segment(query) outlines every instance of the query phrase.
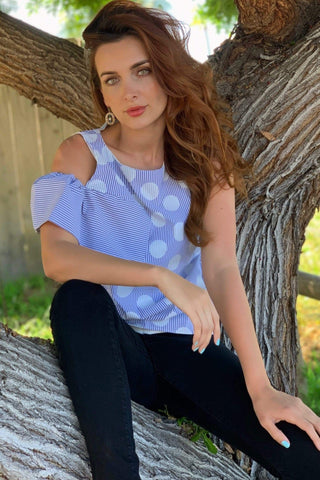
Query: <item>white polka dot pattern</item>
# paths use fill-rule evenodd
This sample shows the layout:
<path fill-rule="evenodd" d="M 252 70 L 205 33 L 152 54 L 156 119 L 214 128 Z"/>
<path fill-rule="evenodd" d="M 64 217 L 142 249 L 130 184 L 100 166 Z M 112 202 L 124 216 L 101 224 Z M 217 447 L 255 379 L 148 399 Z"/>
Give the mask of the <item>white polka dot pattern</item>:
<path fill-rule="evenodd" d="M 181 242 L 183 241 L 184 237 L 184 226 L 183 222 L 179 222 L 174 225 L 174 237 L 176 241 Z"/>
<path fill-rule="evenodd" d="M 135 179 L 136 175 L 136 170 L 131 167 L 124 165 L 122 165 L 121 168 L 121 170 L 128 181 L 131 182 Z"/>
<path fill-rule="evenodd" d="M 149 182 L 142 185 L 141 190 L 142 195 L 148 200 L 153 200 L 157 197 L 159 193 L 159 189 L 156 183 Z"/>
<path fill-rule="evenodd" d="M 150 253 L 153 257 L 158 259 L 164 256 L 168 248 L 166 242 L 165 242 L 162 240 L 156 240 L 152 242 L 149 247 L 149 251 Z"/>
<path fill-rule="evenodd" d="M 153 298 L 149 295 L 141 295 L 137 300 L 137 306 L 142 309 L 151 305 L 154 303 Z"/>
<path fill-rule="evenodd" d="M 178 274 L 195 284 L 204 288 L 201 269 L 200 250 L 190 243 L 184 232 L 184 225 L 189 212 L 190 202 L 190 193 L 184 182 L 174 180 L 165 170 L 164 166 L 155 170 L 146 170 L 136 169 L 120 163 L 106 145 L 99 129 L 80 133 L 86 142 L 97 163 L 94 174 L 85 186 L 73 176 L 54 172 L 39 179 L 34 183 L 32 197 L 34 226 L 37 230 L 45 222 L 49 220 L 70 232 L 78 239 L 80 245 L 110 255 L 129 260 L 161 266 Z M 145 286 L 103 285 L 111 296 L 119 313 L 131 327 L 141 333 L 170 332 L 191 334 L 193 330 L 192 323 L 185 313 L 171 303 L 157 287 Z"/>
<path fill-rule="evenodd" d="M 87 184 L 87 188 L 98 191 L 104 193 L 106 192 L 106 184 L 101 180 L 97 180 L 90 180 Z"/>
<path fill-rule="evenodd" d="M 172 271 L 177 269 L 180 263 L 181 260 L 181 256 L 182 255 L 178 254 L 171 258 L 168 264 L 168 269 L 172 270 Z"/>
<path fill-rule="evenodd" d="M 176 330 L 176 333 L 183 334 L 192 334 L 193 332 L 194 331 L 189 328 L 185 327 L 181 327 Z"/>
<path fill-rule="evenodd" d="M 118 175 L 116 175 L 115 178 L 116 182 L 121 186 L 122 186 L 122 187 L 126 185 L 124 183 Z"/>
<path fill-rule="evenodd" d="M 133 290 L 134 287 L 130 286 L 118 286 L 117 289 L 117 295 L 120 297 L 124 298 L 130 295 Z"/>
<path fill-rule="evenodd" d="M 162 227 L 166 224 L 166 222 L 165 218 L 163 214 L 159 212 L 153 212 L 151 216 L 151 220 L 154 226 L 161 228 Z"/>
<path fill-rule="evenodd" d="M 177 211 L 180 205 L 179 199 L 174 195 L 169 195 L 165 197 L 163 201 L 163 204 L 166 210 L 171 211 Z"/>

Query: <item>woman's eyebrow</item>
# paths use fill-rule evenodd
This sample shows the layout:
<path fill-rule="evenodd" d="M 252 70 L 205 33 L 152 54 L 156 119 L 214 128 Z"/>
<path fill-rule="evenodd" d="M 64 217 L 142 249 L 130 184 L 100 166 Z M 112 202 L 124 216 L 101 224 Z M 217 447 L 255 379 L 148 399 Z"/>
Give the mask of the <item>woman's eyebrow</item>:
<path fill-rule="evenodd" d="M 130 67 L 130 70 L 133 70 L 138 67 L 146 63 L 150 63 L 148 59 L 137 62 Z M 101 73 L 100 76 L 101 78 L 104 75 L 116 74 L 118 72 L 112 71 L 105 71 Z"/>

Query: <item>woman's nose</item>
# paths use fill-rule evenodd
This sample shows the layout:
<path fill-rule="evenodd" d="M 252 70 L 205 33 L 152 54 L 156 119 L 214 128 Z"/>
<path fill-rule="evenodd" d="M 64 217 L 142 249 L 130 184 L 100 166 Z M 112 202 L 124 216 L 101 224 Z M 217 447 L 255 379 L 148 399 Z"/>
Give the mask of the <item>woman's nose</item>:
<path fill-rule="evenodd" d="M 124 89 L 123 94 L 125 102 L 126 101 L 131 101 L 137 99 L 138 95 L 138 93 L 137 84 L 136 86 L 132 80 L 130 81 L 125 82 L 123 87 Z"/>

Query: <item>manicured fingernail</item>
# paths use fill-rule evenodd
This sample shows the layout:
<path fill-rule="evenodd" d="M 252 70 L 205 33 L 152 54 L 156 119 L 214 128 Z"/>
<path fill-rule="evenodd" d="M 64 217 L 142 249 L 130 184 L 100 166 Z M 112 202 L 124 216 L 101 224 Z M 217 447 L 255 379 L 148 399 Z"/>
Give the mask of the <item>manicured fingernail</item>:
<path fill-rule="evenodd" d="M 282 441 L 281 444 L 283 447 L 288 448 L 290 447 L 290 443 L 287 441 Z"/>
<path fill-rule="evenodd" d="M 192 350 L 195 352 L 197 351 L 199 347 L 197 347 Z"/>
<path fill-rule="evenodd" d="M 202 354 L 204 353 L 205 349 L 204 347 L 199 353 Z"/>
<path fill-rule="evenodd" d="M 220 339 L 218 339 L 216 343 L 217 346 L 221 345 L 220 344 Z"/>

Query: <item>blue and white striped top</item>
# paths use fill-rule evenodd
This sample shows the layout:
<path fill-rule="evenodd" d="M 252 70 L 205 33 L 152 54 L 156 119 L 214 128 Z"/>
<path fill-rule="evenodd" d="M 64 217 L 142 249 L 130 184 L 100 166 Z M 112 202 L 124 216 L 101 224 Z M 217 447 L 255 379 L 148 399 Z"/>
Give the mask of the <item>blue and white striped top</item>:
<path fill-rule="evenodd" d="M 145 170 L 137 169 L 121 164 L 107 147 L 101 135 L 101 129 L 80 132 L 97 162 L 96 171 L 85 186 L 73 175 L 54 172 L 37 179 L 32 186 L 31 205 L 34 228 L 38 231 L 43 222 L 50 221 L 68 231 L 77 238 L 79 244 L 97 251 L 124 259 L 164 266 L 204 289 L 201 267 L 200 248 L 190 243 L 184 232 L 184 224 L 187 218 L 190 206 L 190 192 L 186 185 L 171 178 L 165 170 L 164 166 L 155 170 Z M 168 332 L 177 333 L 193 333 L 193 326 L 187 315 L 168 300 L 157 287 L 103 285 L 111 296 L 121 317 L 136 331 L 146 333 Z"/>

